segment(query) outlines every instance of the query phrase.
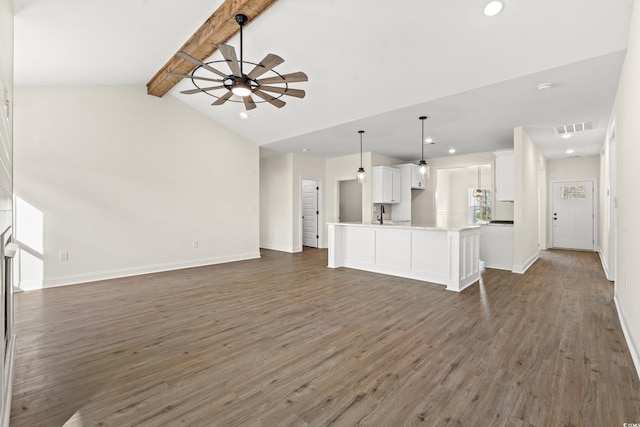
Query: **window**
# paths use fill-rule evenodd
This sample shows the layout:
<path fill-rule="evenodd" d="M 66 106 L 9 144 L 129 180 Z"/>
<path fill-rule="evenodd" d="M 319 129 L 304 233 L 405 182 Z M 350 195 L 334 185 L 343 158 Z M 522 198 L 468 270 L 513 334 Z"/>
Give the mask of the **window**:
<path fill-rule="evenodd" d="M 561 200 L 569 200 L 582 199 L 586 199 L 585 189 L 585 185 L 579 185 L 575 186 L 560 186 L 561 196 Z"/>
<path fill-rule="evenodd" d="M 469 192 L 469 224 L 488 224 L 492 218 L 491 200 L 492 200 L 490 189 L 482 189 L 472 188 L 468 190 Z"/>

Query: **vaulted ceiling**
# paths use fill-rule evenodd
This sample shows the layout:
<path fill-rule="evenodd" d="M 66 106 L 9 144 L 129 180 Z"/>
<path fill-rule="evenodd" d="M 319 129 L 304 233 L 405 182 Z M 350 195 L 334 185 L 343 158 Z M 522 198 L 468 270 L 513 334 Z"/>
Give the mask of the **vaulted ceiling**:
<path fill-rule="evenodd" d="M 481 13 L 487 0 L 455 2 L 448 0 L 407 0 L 403 2 L 279 0 L 244 27 L 244 60 L 257 62 L 270 52 L 286 59 L 276 70 L 281 73 L 303 70 L 310 81 L 294 85 L 308 92 L 304 99 L 286 97 L 287 105 L 281 109 L 262 103 L 244 119 L 239 116 L 245 105 L 229 102 L 221 106 L 211 106 L 213 99 L 203 94 L 183 95 L 179 91 L 194 88 L 189 80 L 180 81 L 166 96 L 173 96 L 255 143 L 277 151 L 301 151 L 324 158 L 359 152 L 358 129 L 365 129 L 365 149 L 408 160 L 420 158 L 420 115 L 427 115 L 426 132 L 437 144 L 424 147 L 426 158 L 445 156 L 451 147 L 461 154 L 512 147 L 513 127 L 523 126 L 548 158 L 562 158 L 569 147 L 578 155 L 597 155 L 603 142 L 626 49 L 632 0 L 540 0 L 534 1 L 506 0 L 503 13 L 489 19 Z M 15 0 L 15 80 L 17 85 L 146 85 L 223 2 L 219 0 L 152 0 Z M 561 140 L 553 131 L 554 125 L 597 120 L 596 130 L 576 133 L 570 140 Z M 551 91 L 538 92 L 538 83 L 553 82 Z M 239 38 L 234 35 L 227 43 L 239 48 Z M 209 60 L 223 59 L 216 51 Z"/>

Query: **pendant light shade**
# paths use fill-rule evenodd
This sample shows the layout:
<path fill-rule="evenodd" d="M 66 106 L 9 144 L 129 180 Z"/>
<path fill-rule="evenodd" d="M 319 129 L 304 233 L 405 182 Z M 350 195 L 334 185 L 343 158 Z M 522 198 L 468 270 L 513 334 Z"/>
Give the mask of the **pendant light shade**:
<path fill-rule="evenodd" d="M 362 130 L 357 131 L 360 135 L 360 166 L 357 172 L 356 176 L 357 182 L 362 185 L 365 181 L 366 176 L 365 174 L 365 170 L 362 165 L 362 139 L 363 133 L 366 131 Z"/>
<path fill-rule="evenodd" d="M 422 129 L 421 146 L 422 154 L 421 159 L 419 163 L 419 172 L 422 177 L 427 178 L 429 177 L 429 167 L 425 160 L 424 159 L 424 145 L 425 141 L 424 134 L 424 122 L 427 118 L 427 116 L 420 116 L 419 119 L 421 120 L 422 124 Z"/>

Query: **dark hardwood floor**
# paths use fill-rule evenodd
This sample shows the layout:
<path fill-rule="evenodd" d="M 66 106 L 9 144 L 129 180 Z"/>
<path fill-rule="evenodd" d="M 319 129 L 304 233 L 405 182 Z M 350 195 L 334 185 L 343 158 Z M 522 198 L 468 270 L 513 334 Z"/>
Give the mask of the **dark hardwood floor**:
<path fill-rule="evenodd" d="M 547 250 L 525 275 L 486 269 L 482 281 L 459 294 L 445 290 L 444 286 L 347 269 L 327 269 L 327 251 L 308 249 L 297 255 L 264 250 L 260 259 L 17 294 L 15 301 L 18 339 L 11 426 L 261 426 L 411 426 L 617 426 L 640 421 L 640 384 L 619 324 L 613 300 L 613 285 L 605 279 L 596 253 Z"/>

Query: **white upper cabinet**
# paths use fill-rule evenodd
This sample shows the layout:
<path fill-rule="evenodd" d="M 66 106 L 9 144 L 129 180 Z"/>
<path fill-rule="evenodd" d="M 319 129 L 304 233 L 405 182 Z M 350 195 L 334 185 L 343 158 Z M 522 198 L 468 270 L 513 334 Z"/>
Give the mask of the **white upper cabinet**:
<path fill-rule="evenodd" d="M 372 167 L 372 203 L 400 203 L 402 199 L 401 193 L 402 185 L 401 172 L 397 169 L 385 166 Z"/>
<path fill-rule="evenodd" d="M 514 201 L 515 185 L 514 150 L 501 150 L 495 152 L 496 158 L 495 178 L 496 188 L 496 201 Z"/>

